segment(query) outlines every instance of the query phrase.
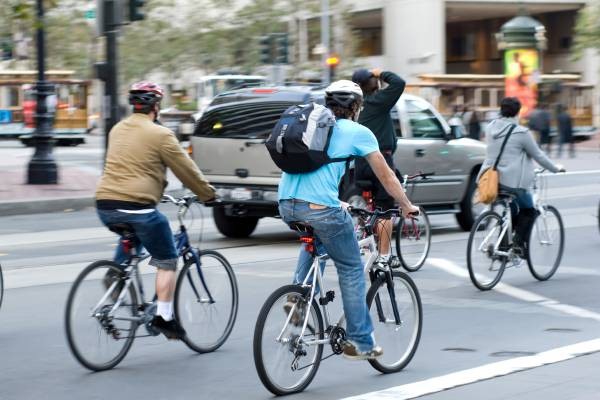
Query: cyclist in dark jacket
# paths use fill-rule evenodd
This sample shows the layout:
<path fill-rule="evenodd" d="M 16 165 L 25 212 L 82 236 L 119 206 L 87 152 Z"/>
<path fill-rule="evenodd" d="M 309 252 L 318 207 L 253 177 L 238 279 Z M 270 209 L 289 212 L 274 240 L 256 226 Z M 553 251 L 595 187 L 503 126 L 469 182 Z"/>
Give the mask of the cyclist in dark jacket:
<path fill-rule="evenodd" d="M 393 161 L 393 155 L 397 146 L 396 134 L 390 112 L 397 103 L 405 88 L 406 82 L 393 72 L 388 71 L 359 69 L 352 75 L 352 80 L 360 86 L 364 94 L 363 108 L 357 121 L 371 130 L 377 139 L 380 150 L 391 169 L 396 172 Z M 387 192 L 376 177 L 367 162 L 363 159 L 357 159 L 355 166 L 357 179 L 371 181 L 375 206 L 381 209 L 385 210 L 394 208 L 394 200 Z M 392 224 L 390 220 L 378 226 L 379 246 L 380 254 L 385 258 L 389 258 L 390 252 L 390 233 L 392 229 Z M 386 88 L 381 89 L 381 82 L 387 84 Z"/>

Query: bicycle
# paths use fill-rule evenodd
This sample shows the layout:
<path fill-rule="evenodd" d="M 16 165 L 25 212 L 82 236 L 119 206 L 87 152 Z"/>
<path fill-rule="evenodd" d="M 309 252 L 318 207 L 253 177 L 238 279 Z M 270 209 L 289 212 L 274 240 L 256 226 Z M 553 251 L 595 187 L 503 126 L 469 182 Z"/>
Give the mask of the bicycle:
<path fill-rule="evenodd" d="M 521 265 L 521 257 L 515 253 L 513 248 L 512 215 L 510 204 L 514 201 L 515 195 L 507 192 L 501 191 L 497 200 L 490 209 L 481 214 L 475 222 L 469 236 L 467 248 L 467 264 L 471 281 L 479 290 L 490 290 L 499 282 L 506 268 L 511 267 L 517 267 Z M 534 221 L 523 255 L 534 278 L 540 281 L 548 280 L 554 275 L 560 263 L 564 249 L 564 228 L 561 216 L 557 209 L 541 200 L 540 192 L 545 192 L 545 182 L 541 179 L 544 169 L 536 169 L 533 190 L 534 206 L 538 214 Z M 494 211 L 496 207 L 501 207 L 501 212 Z"/>
<path fill-rule="evenodd" d="M 107 260 L 96 261 L 84 269 L 76 279 L 69 293 L 65 313 L 65 327 L 68 344 L 72 353 L 79 363 L 93 371 L 109 370 L 119 364 L 127 354 L 135 338 L 154 336 L 160 334 L 149 324 L 156 313 L 156 294 L 151 301 L 146 301 L 139 264 L 150 256 L 144 253 L 137 254 L 136 249 L 138 242 L 132 227 L 126 224 L 117 224 L 109 228 L 121 236 L 120 244 L 128 255 L 128 260 L 123 266 Z M 161 200 L 178 206 L 179 230 L 174 235 L 177 251 L 184 263 L 177 278 L 174 296 L 174 316 L 188 332 L 183 341 L 192 350 L 199 353 L 212 352 L 222 346 L 232 331 L 238 308 L 238 286 L 233 269 L 225 257 L 216 251 L 195 249 L 191 245 L 183 218 L 197 197 L 189 196 L 177 199 L 167 195 Z M 146 334 L 135 336 L 139 326 L 145 326 Z M 108 279 L 111 273 L 115 278 Z"/>
<path fill-rule="evenodd" d="M 283 286 L 272 293 L 261 308 L 254 331 L 253 348 L 255 365 L 260 379 L 264 386 L 275 395 L 284 395 L 302 391 L 310 384 L 323 360 L 342 353 L 346 337 L 344 314 L 335 323 L 331 319 L 326 305 L 335 299 L 335 292 L 326 290 L 319 264 L 329 258 L 326 254 L 317 254 L 314 235 L 310 226 L 297 222 L 291 226 L 301 234 L 300 240 L 314 257 L 314 261 L 303 283 Z M 375 369 L 383 373 L 399 372 L 411 361 L 418 347 L 422 326 L 422 305 L 418 290 L 412 279 L 405 273 L 391 269 L 387 263 L 380 263 L 374 231 L 375 222 L 382 218 L 399 215 L 399 210 L 371 211 L 350 207 L 349 213 L 367 218 L 368 222 L 365 226 L 368 236 L 359 241 L 359 246 L 367 257 L 364 270 L 368 274 L 371 285 L 367 293 L 367 302 L 373 322 L 375 334 L 385 353 L 379 359 L 367 360 Z M 332 354 L 322 358 L 325 344 L 331 346 Z M 287 310 L 290 301 L 295 305 Z"/>
<path fill-rule="evenodd" d="M 406 217 L 398 217 L 397 221 L 393 221 L 394 229 L 392 233 L 395 246 L 395 253 L 403 268 L 410 272 L 415 272 L 419 270 L 426 261 L 431 245 L 431 228 L 429 219 L 425 210 L 423 207 L 419 207 L 419 214 Z M 375 210 L 375 206 L 372 191 L 372 181 L 358 180 L 355 185 L 362 190 L 360 198 L 352 197 L 349 199 L 348 203 L 354 206 L 362 206 L 366 209 L 371 211 Z M 411 186 L 411 195 L 414 190 L 416 182 L 429 179 L 434 173 L 424 173 L 420 172 L 413 175 L 404 175 L 402 186 L 405 192 L 410 184 Z M 357 234 L 360 239 L 364 234 L 361 227 L 357 224 L 355 219 L 355 226 L 357 226 Z"/>

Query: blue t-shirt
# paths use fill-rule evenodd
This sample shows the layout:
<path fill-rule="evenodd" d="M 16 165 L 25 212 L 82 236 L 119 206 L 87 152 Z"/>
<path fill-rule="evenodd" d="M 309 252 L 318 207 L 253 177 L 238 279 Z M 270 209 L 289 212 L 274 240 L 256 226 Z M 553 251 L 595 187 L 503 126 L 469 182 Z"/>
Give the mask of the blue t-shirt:
<path fill-rule="evenodd" d="M 340 203 L 338 190 L 339 184 L 345 172 L 345 161 L 326 164 L 314 172 L 295 174 L 283 173 L 279 186 L 279 200 L 292 199 L 297 199 L 330 207 L 339 207 Z M 336 122 L 333 131 L 328 149 L 329 158 L 345 158 L 351 156 L 359 156 L 363 157 L 371 153 L 379 150 L 377 139 L 369 129 L 355 122 L 345 119 L 341 119 Z"/>

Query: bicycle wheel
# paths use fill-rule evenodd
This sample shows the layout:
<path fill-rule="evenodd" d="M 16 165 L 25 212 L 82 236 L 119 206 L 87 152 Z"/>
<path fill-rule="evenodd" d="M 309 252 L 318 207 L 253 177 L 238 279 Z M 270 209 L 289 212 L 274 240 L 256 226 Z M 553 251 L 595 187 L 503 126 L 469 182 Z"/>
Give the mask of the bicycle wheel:
<path fill-rule="evenodd" d="M 131 347 L 138 324 L 130 319 L 136 316 L 138 307 L 137 297 L 132 284 L 125 294 L 121 305 L 111 318 L 108 314 L 115 302 L 112 293 L 119 291 L 118 284 L 113 283 L 108 291 L 105 285 L 104 279 L 108 271 L 112 271 L 117 275 L 123 276 L 122 268 L 114 262 L 103 260 L 92 263 L 80 273 L 70 290 L 67 301 L 65 315 L 65 325 L 67 340 L 71 351 L 77 360 L 85 367 L 94 371 L 98 371 L 110 369 L 117 365 L 125 356 Z M 119 319 L 128 318 L 129 320 Z"/>
<path fill-rule="evenodd" d="M 480 215 L 474 224 L 469 236 L 467 248 L 467 264 L 470 278 L 473 284 L 479 289 L 483 291 L 492 289 L 500 280 L 506 265 L 507 257 L 496 255 L 494 249 L 499 239 L 505 239 L 500 237 L 502 232 L 502 219 L 495 211 L 486 211 Z"/>
<path fill-rule="evenodd" d="M 3 278 L 2 269 L 0 265 L 0 307 L 1 309 L 3 298 L 4 285 Z"/>
<path fill-rule="evenodd" d="M 276 290 L 266 301 L 260 311 L 255 328 L 253 342 L 254 361 L 260 380 L 269 391 L 276 395 L 284 395 L 299 392 L 305 389 L 313 379 L 319 367 L 323 351 L 323 344 L 306 344 L 306 341 L 323 339 L 323 319 L 319 308 L 315 300 L 308 306 L 309 289 L 296 285 L 287 285 Z M 307 328 L 303 337 L 300 337 L 304 321 L 308 318 Z M 290 304 L 294 304 L 288 312 L 285 307 Z M 306 309 L 311 309 L 307 314 Z"/>
<path fill-rule="evenodd" d="M 420 216 L 404 218 L 400 218 L 395 234 L 395 241 L 396 251 L 402 265 L 407 271 L 412 272 L 419 270 L 424 263 L 429 252 L 431 241 L 430 223 L 427 215 L 424 209 L 420 206 L 419 210 Z"/>
<path fill-rule="evenodd" d="M 205 353 L 214 351 L 224 344 L 231 332 L 236 319 L 238 307 L 238 287 L 234 272 L 228 261 L 219 252 L 206 250 L 199 253 L 201 266 L 198 266 L 193 258 L 186 262 L 179 275 L 176 287 L 174 306 L 176 316 L 187 333 L 184 342 L 191 349 L 199 353 Z"/>
<path fill-rule="evenodd" d="M 393 373 L 402 370 L 412 359 L 418 347 L 421 335 L 423 314 L 421 300 L 417 287 L 411 278 L 405 273 L 398 271 L 392 271 L 391 276 L 392 285 L 388 285 L 388 278 L 383 275 L 372 284 L 367 295 L 367 301 L 374 329 L 374 334 L 378 344 L 383 348 L 384 353 L 381 357 L 368 361 L 374 368 L 383 373 Z M 400 324 L 396 323 L 394 311 L 394 303 L 400 319 Z"/>
<path fill-rule="evenodd" d="M 560 263 L 563 254 L 565 237 L 564 232 L 564 228 L 561 216 L 555 207 L 547 205 L 543 207 L 541 214 L 536 217 L 534 223 L 528 242 L 527 253 L 527 260 L 530 272 L 537 279 L 541 281 L 545 281 L 554 275 Z"/>

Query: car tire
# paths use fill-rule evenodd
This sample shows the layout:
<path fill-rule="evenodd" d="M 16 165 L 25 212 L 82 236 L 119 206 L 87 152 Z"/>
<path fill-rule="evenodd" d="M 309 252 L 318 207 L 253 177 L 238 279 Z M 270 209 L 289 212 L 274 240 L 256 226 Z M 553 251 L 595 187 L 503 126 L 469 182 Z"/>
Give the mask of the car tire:
<path fill-rule="evenodd" d="M 474 209 L 473 199 L 477 186 L 476 179 L 476 175 L 472 175 L 470 178 L 466 193 L 463 199 L 460 204 L 460 212 L 456 215 L 456 219 L 460 227 L 465 231 L 470 231 L 473 225 L 476 218 L 478 217 L 479 213 L 476 213 Z"/>
<path fill-rule="evenodd" d="M 221 207 L 215 207 L 213 210 L 213 218 L 219 232 L 225 236 L 231 238 L 245 238 L 250 236 L 257 226 L 259 218 L 257 217 L 241 217 L 229 216 L 225 214 L 225 208 Z"/>

